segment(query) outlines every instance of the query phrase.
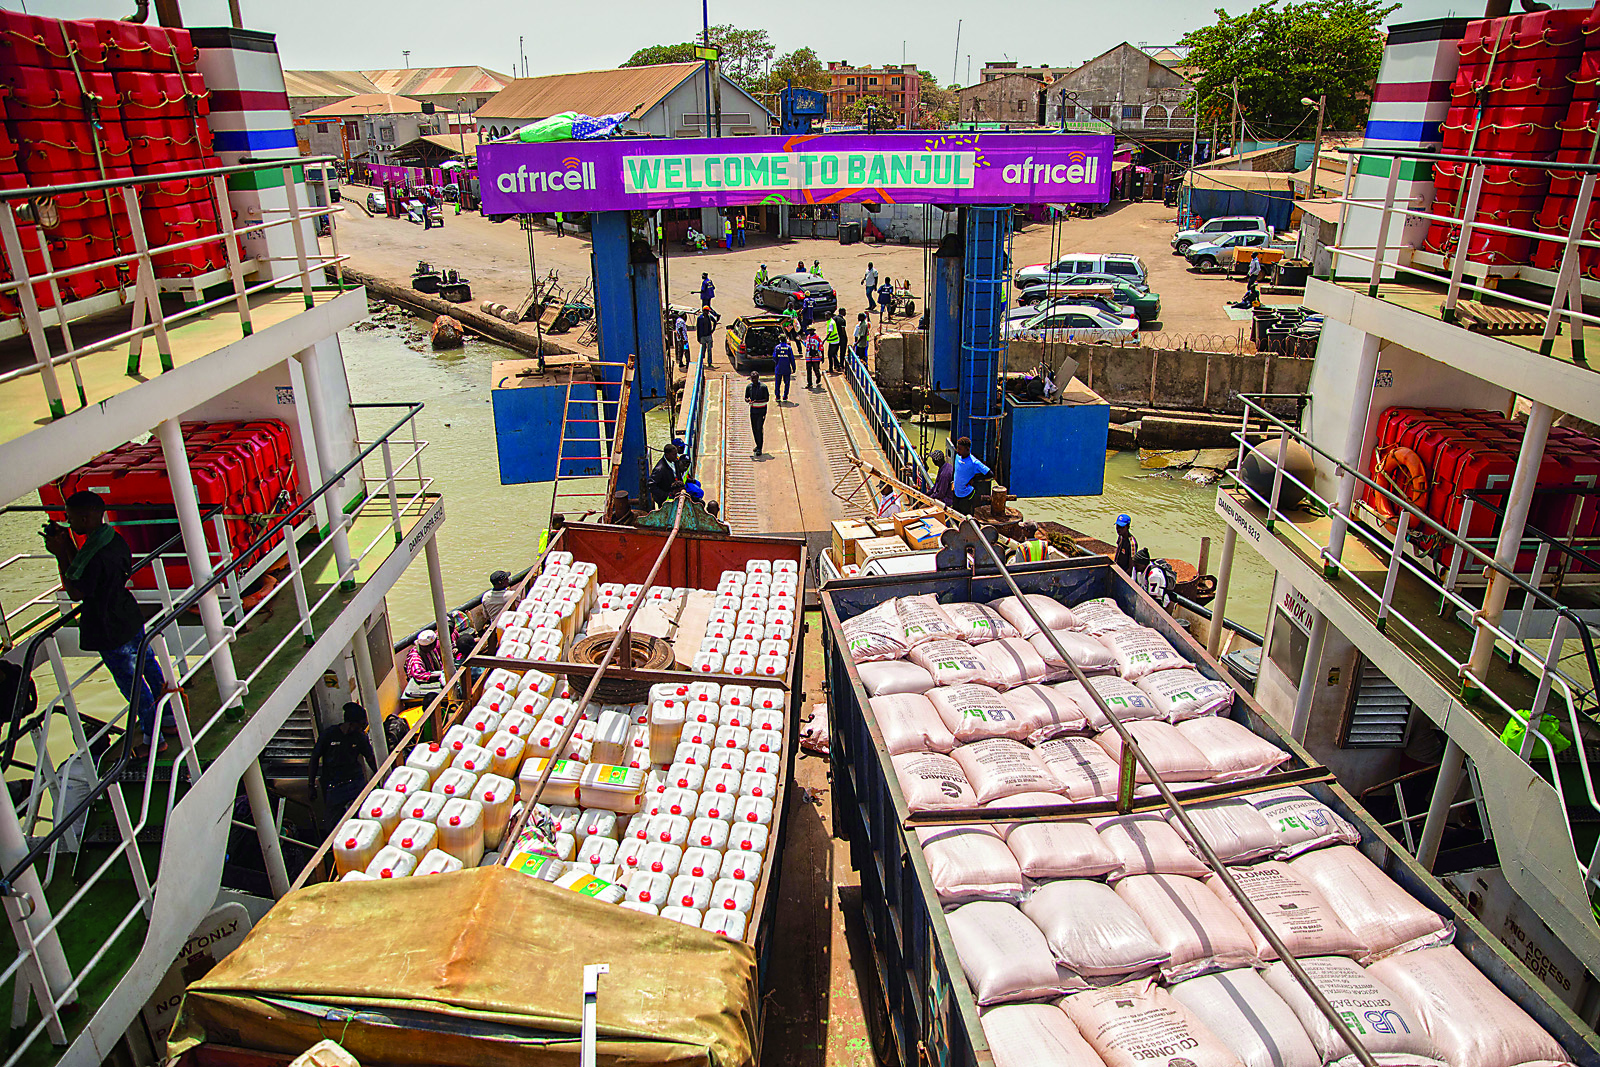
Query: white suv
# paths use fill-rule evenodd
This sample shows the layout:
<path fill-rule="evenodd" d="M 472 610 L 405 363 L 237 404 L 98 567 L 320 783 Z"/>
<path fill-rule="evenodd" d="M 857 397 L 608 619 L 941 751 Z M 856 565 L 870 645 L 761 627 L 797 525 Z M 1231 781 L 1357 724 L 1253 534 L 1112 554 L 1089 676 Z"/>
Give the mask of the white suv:
<path fill-rule="evenodd" d="M 1210 218 L 1194 229 L 1180 230 L 1171 240 L 1171 245 L 1176 254 L 1186 256 L 1191 245 L 1202 241 L 1213 240 L 1226 233 L 1258 230 L 1265 231 L 1269 229 L 1264 217 L 1238 216 Z"/>

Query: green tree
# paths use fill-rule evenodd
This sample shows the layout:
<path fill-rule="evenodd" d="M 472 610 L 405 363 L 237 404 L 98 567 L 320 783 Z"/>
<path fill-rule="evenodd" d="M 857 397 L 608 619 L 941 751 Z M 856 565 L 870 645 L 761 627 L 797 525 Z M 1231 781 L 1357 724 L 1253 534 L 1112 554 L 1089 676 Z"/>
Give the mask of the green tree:
<path fill-rule="evenodd" d="M 826 91 L 831 87 L 831 80 L 815 50 L 808 47 L 802 47 L 778 57 L 772 64 L 770 75 L 765 81 L 764 88 L 767 92 L 779 91 L 791 83 L 797 87 Z"/>
<path fill-rule="evenodd" d="M 719 68 L 731 81 L 748 90 L 755 88 L 764 76 L 775 50 L 765 30 L 741 29 L 729 23 L 710 26 L 710 42 L 719 49 Z M 699 40 L 692 42 L 647 46 L 636 51 L 622 66 L 626 67 L 695 61 L 694 50 Z"/>
<path fill-rule="evenodd" d="M 873 95 L 865 95 L 846 105 L 840 120 L 847 123 L 861 124 L 869 130 L 884 130 L 897 128 L 900 123 L 900 116 L 891 103 L 882 97 Z"/>
<path fill-rule="evenodd" d="M 632 67 L 691 61 L 695 59 L 693 43 L 685 42 L 677 44 L 648 46 L 638 49 L 621 67 Z"/>
<path fill-rule="evenodd" d="M 919 94 L 921 109 L 918 124 L 920 128 L 929 129 L 943 128 L 959 118 L 959 101 L 954 91 L 942 85 L 936 76 L 921 68 L 917 68 L 922 80 Z"/>
<path fill-rule="evenodd" d="M 1374 0 L 1304 0 L 1298 3 L 1270 0 L 1235 17 L 1218 7 L 1214 24 L 1188 32 L 1180 43 L 1191 47 L 1185 63 L 1204 71 L 1197 80 L 1199 121 L 1229 121 L 1236 82 L 1240 111 L 1249 127 L 1270 135 L 1282 135 L 1305 125 L 1308 111 L 1300 98 L 1327 94 L 1326 129 L 1356 129 L 1362 125 L 1370 102 L 1366 94 L 1379 69 L 1383 49 L 1382 22 L 1401 5 Z"/>

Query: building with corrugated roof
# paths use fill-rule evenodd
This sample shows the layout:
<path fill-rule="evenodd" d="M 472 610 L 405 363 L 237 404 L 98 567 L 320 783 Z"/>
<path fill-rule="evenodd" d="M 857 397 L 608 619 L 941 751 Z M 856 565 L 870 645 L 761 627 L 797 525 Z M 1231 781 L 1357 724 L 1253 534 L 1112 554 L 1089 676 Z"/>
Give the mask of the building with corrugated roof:
<path fill-rule="evenodd" d="M 388 93 L 377 92 L 354 95 L 314 109 L 296 120 L 296 133 L 303 152 L 314 155 L 334 155 L 352 166 L 394 163 L 397 149 L 422 137 L 439 134 L 465 135 L 473 138 L 470 112 L 454 113 L 436 109 L 415 99 Z"/>
<path fill-rule="evenodd" d="M 502 137 L 527 123 L 567 111 L 599 116 L 627 111 L 629 118 L 621 125 L 626 132 L 664 137 L 705 135 L 707 127 L 703 65 L 695 61 L 570 73 L 514 80 L 475 112 L 476 125 L 481 140 Z M 769 131 L 771 116 L 765 107 L 731 80 L 719 75 L 722 135 L 763 135 Z"/>
<path fill-rule="evenodd" d="M 311 111 L 356 96 L 374 94 L 401 96 L 434 106 L 438 110 L 459 110 L 470 114 L 512 81 L 511 76 L 480 66 L 458 66 L 363 70 L 301 70 L 283 71 L 292 116 L 298 120 Z"/>

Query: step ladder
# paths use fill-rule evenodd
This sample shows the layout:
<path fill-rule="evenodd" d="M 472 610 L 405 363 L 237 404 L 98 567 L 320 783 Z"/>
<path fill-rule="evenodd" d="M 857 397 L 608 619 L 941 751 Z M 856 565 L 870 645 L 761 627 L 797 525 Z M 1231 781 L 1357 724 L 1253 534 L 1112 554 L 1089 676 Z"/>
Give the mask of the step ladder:
<path fill-rule="evenodd" d="M 615 472 L 615 442 L 607 428 L 619 426 L 625 389 L 605 382 L 572 380 L 567 385 L 556 463 L 550 517 L 560 514 L 580 521 L 595 516 L 603 520 L 607 513 Z M 607 399 L 607 392 L 616 392 L 615 399 Z"/>

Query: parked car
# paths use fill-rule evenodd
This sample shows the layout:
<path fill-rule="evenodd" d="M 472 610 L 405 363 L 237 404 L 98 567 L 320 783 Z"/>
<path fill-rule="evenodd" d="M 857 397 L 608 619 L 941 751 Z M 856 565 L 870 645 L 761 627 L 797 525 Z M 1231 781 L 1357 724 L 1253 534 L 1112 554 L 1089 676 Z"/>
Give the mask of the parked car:
<path fill-rule="evenodd" d="M 1011 340 L 1038 340 L 1080 342 L 1110 342 L 1136 339 L 1139 325 L 1135 317 L 1119 316 L 1098 309 L 1078 306 L 1066 306 L 1047 311 L 1024 322 L 1005 324 L 1005 336 Z"/>
<path fill-rule="evenodd" d="M 1056 277 L 1046 283 L 1019 289 L 1016 300 L 1019 305 L 1038 307 L 1062 296 L 1070 295 L 1074 288 L 1109 288 L 1111 296 L 1118 302 L 1131 308 L 1142 323 L 1160 320 L 1161 302 L 1159 295 L 1136 283 L 1112 275 L 1088 274 L 1066 277 Z"/>
<path fill-rule="evenodd" d="M 1039 305 L 1019 307 L 1009 310 L 1005 318 L 1008 323 L 1026 322 L 1042 314 L 1072 307 L 1079 307 L 1106 312 L 1118 317 L 1136 317 L 1134 310 L 1107 294 L 1085 291 L 1063 295 Z"/>
<path fill-rule="evenodd" d="M 1016 284 L 1021 287 L 1050 282 L 1059 276 L 1073 276 L 1087 274 L 1105 274 L 1143 285 L 1147 283 L 1148 271 L 1139 256 L 1132 254 L 1120 253 L 1086 254 L 1076 253 L 1063 256 L 1053 264 L 1033 264 L 1019 269 L 1014 278 Z"/>
<path fill-rule="evenodd" d="M 782 337 L 782 317 L 776 314 L 757 314 L 737 317 L 728 324 L 724 331 L 725 351 L 728 359 L 735 371 L 742 372 L 755 365 L 771 366 L 772 353 L 777 341 Z"/>
<path fill-rule="evenodd" d="M 1231 263 L 1233 259 L 1233 249 L 1241 247 L 1256 247 L 1265 249 L 1271 244 L 1272 236 L 1268 231 L 1242 231 L 1220 235 L 1213 241 L 1191 244 L 1186 257 L 1191 266 L 1205 270 L 1214 269 L 1225 258 Z"/>
<path fill-rule="evenodd" d="M 1206 220 L 1196 227 L 1178 231 L 1170 241 L 1176 254 L 1186 255 L 1192 245 L 1212 240 L 1226 233 L 1254 230 L 1269 230 L 1265 217 L 1255 216 L 1222 216 Z"/>
<path fill-rule="evenodd" d="M 385 214 L 387 210 L 387 203 L 384 191 L 369 191 L 366 201 L 367 210 L 374 214 Z"/>
<path fill-rule="evenodd" d="M 837 306 L 837 297 L 833 286 L 825 278 L 806 272 L 777 275 L 770 278 L 765 285 L 757 287 L 754 291 L 755 303 L 760 307 L 780 311 L 786 309 L 794 295 L 801 292 L 812 297 L 817 315 L 831 314 Z"/>

